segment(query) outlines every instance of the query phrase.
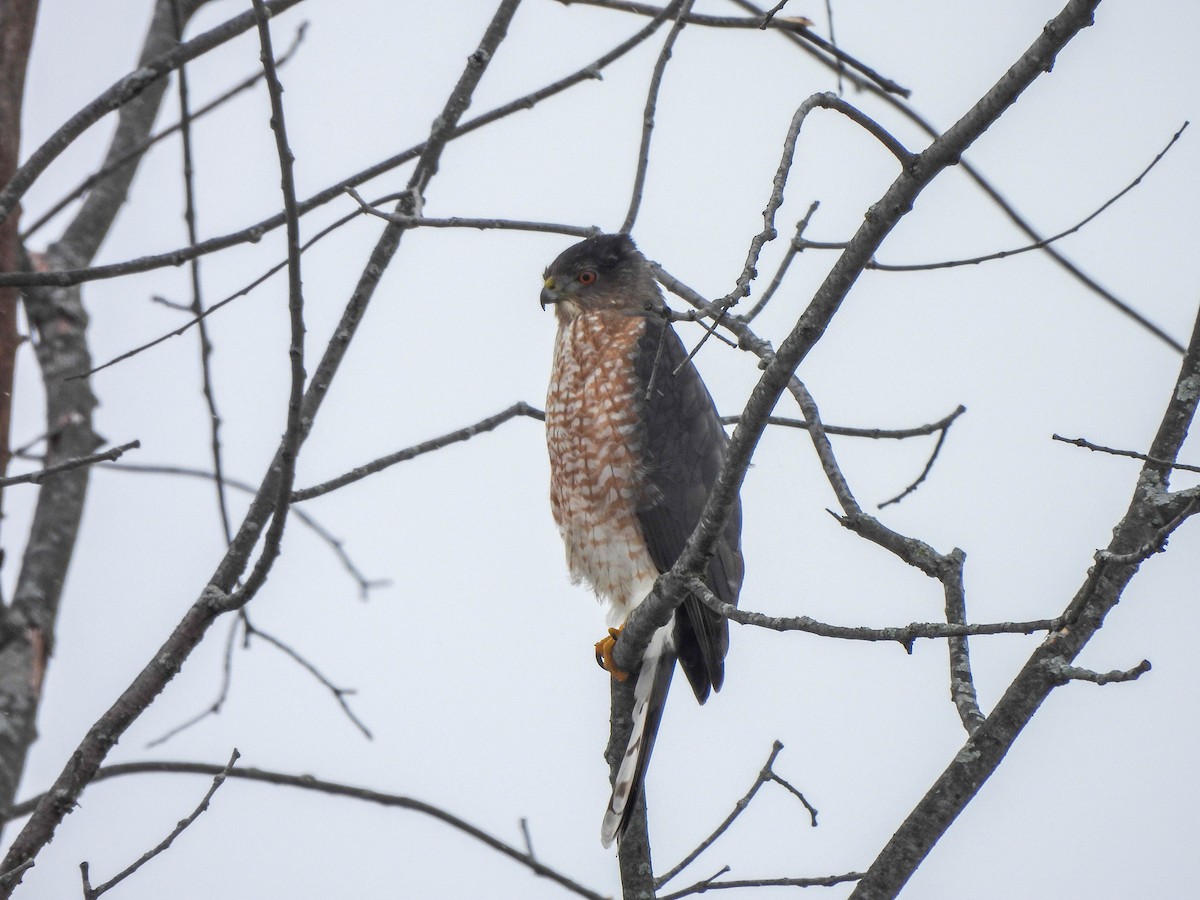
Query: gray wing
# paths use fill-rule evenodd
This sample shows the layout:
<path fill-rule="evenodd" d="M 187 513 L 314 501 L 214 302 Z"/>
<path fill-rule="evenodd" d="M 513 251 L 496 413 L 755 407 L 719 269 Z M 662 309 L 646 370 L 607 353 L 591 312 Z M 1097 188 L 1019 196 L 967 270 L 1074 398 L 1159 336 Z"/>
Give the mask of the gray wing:
<path fill-rule="evenodd" d="M 638 401 L 642 406 L 641 446 L 646 482 L 638 518 L 651 558 L 661 573 L 671 568 L 698 522 L 725 456 L 728 440 L 712 398 L 671 325 L 649 316 L 638 346 L 635 368 L 640 385 Z M 724 660 L 728 646 L 728 622 L 707 608 L 697 597 L 688 596 L 675 618 L 674 650 L 700 703 L 723 684 Z M 707 566 L 706 580 L 718 599 L 736 606 L 743 576 L 743 564 L 740 548 L 741 508 L 736 503 Z"/>

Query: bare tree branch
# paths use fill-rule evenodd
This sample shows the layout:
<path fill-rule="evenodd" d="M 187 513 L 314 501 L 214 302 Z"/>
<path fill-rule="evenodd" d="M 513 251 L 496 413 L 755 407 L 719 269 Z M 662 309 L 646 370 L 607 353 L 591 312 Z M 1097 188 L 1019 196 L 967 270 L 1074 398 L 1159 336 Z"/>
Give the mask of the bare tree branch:
<path fill-rule="evenodd" d="M 219 518 L 226 546 L 232 539 L 231 523 L 224 480 L 223 456 L 220 435 L 221 419 L 217 406 L 211 371 L 212 344 L 204 318 L 204 306 L 200 274 L 200 258 L 192 258 L 188 264 L 192 295 L 189 309 L 197 319 L 202 392 L 208 412 L 210 443 Z M 179 126 L 181 141 L 185 206 L 184 217 L 189 247 L 198 243 L 190 105 L 186 64 L 181 64 L 176 72 L 180 114 Z M 171 5 L 177 42 L 182 42 L 183 23 L 179 0 L 173 0 Z"/>
<path fill-rule="evenodd" d="M 100 182 L 110 176 L 124 165 L 140 156 L 151 147 L 180 130 L 182 123 L 177 122 L 135 144 L 122 155 L 105 164 L 85 178 L 22 231 L 21 239 L 28 240 L 71 203 L 85 194 Z M 192 112 L 190 119 L 194 122 L 224 105 L 230 100 L 256 85 L 264 77 L 260 70 Z M 282 67 L 292 58 L 304 38 L 308 23 L 302 22 L 298 28 L 290 46 L 276 61 L 277 67 Z M 6 184 L 11 174 L 0 178 Z M 1 270 L 8 271 L 16 266 L 6 266 Z"/>
<path fill-rule="evenodd" d="M 192 824 L 207 810 L 212 799 L 216 792 L 224 783 L 240 756 L 239 752 L 234 749 L 228 763 L 213 779 L 211 786 L 199 804 L 191 814 L 179 821 L 173 830 L 157 845 L 115 876 L 102 884 L 94 887 L 90 884 L 88 863 L 83 861 L 80 865 L 85 900 L 94 900 L 133 874 L 145 864 L 168 849 L 177 837 Z"/>
<path fill-rule="evenodd" d="M 46 478 L 40 489 L 12 603 L 4 610 L 0 630 L 0 703 L 8 714 L 0 718 L 0 803 L 11 802 L 36 730 L 35 724 L 44 674 L 53 644 L 63 586 L 73 554 L 91 469 L 81 464 Z M 91 424 L 96 401 L 87 379 L 68 379 L 92 367 L 86 334 L 88 320 L 78 288 L 27 289 L 24 293 L 25 309 L 45 390 L 47 447 L 43 465 L 48 469 L 92 454 L 101 442 Z M 102 243 L 125 199 L 136 165 L 134 160 L 93 192 L 45 256 L 46 265 L 87 264 Z M 123 107 L 105 160 L 112 160 L 148 135 L 166 84 L 148 81 L 124 97 L 137 100 Z M 169 0 L 158 0 L 141 52 L 141 61 L 157 59 L 176 42 Z M 205 0 L 188 0 L 182 10 L 185 17 L 192 15 Z M 33 158 L 9 182 L 16 185 L 34 162 Z M 0 866 L 5 871 L 18 871 L 21 859 Z M 0 894 L 12 889 L 17 881 L 0 881 Z M 144 65 L 140 72 L 154 71 Z"/>
<path fill-rule="evenodd" d="M 629 207 L 623 223 L 619 230 L 623 233 L 630 233 L 636 220 L 644 190 L 648 167 L 651 141 L 655 120 L 655 115 L 661 83 L 675 43 L 684 26 L 695 0 L 681 0 L 667 4 L 667 10 L 678 10 L 669 14 L 675 18 L 658 56 L 651 76 L 643 113 L 641 137 Z"/>
<path fill-rule="evenodd" d="M 962 154 L 1016 99 L 1041 73 L 1049 69 L 1058 51 L 1081 29 L 1091 23 L 1091 11 L 1099 0 L 1073 0 L 1011 69 L 956 123 L 915 158 L 871 208 L 855 236 L 834 265 L 813 300 L 768 363 L 749 400 L 730 443 L 727 458 L 698 525 L 672 570 L 660 577 L 652 594 L 631 613 L 614 651 L 614 663 L 627 671 L 634 669 L 655 629 L 667 623 L 676 605 L 684 599 L 686 582 L 704 566 L 728 517 L 767 419 L 783 390 L 792 382 L 794 370 L 817 342 L 868 261 L 922 191 L 940 172 L 960 159 Z"/>
<path fill-rule="evenodd" d="M 224 772 L 225 778 L 288 787 L 372 803 L 384 807 L 406 809 L 431 817 L 469 836 L 529 869 L 535 874 L 553 881 L 576 895 L 595 900 L 606 900 L 606 896 L 590 890 L 524 852 L 441 808 L 406 796 L 385 793 L 316 778 L 310 775 L 293 775 L 249 767 L 231 769 L 227 772 L 218 765 L 187 762 L 146 761 L 107 766 L 97 769 L 90 782 L 97 783 L 114 778 L 140 774 L 195 774 L 215 777 Z M 5 822 L 32 813 L 52 797 L 52 791 L 36 796 L 11 807 L 2 817 Z M 11 873 L 6 873 L 4 877 L 12 878 Z"/>
<path fill-rule="evenodd" d="M 1052 440 L 1069 444 L 1093 451 L 1155 463 L 1159 465 L 1168 466 L 1179 471 L 1200 472 L 1200 466 L 1191 465 L 1174 461 L 1156 459 L 1145 454 L 1130 450 L 1118 449 L 1095 444 L 1083 438 L 1065 438 L 1056 433 L 1051 436 Z"/>
<path fill-rule="evenodd" d="M 493 430 L 511 419 L 523 416 L 533 418 L 540 421 L 544 420 L 544 414 L 521 400 L 496 415 L 488 417 L 474 424 L 388 455 L 358 467 L 336 478 L 311 487 L 293 491 L 292 502 L 297 503 L 317 497 L 355 482 L 398 463 L 408 461 L 421 455 L 441 449 L 452 444 L 466 441 L 476 436 Z"/>
<path fill-rule="evenodd" d="M 1122 683 L 1137 680 L 1143 674 L 1150 671 L 1152 667 L 1148 660 L 1143 660 L 1136 666 L 1127 670 L 1113 670 L 1103 673 L 1068 665 L 1055 665 L 1051 667 L 1053 673 L 1060 677 L 1064 684 L 1070 681 L 1087 681 L 1101 686 L 1112 683 Z"/>
<path fill-rule="evenodd" d="M 0 6 L 0 184 L 12 178 L 19 165 L 21 128 L 26 74 L 38 8 L 38 0 L 17 0 Z M 12 457 L 10 437 L 17 351 L 21 341 L 18 327 L 20 292 L 13 288 L 0 287 L 0 489 Z M 18 269 L 21 253 L 18 235 L 18 214 L 0 224 L 0 271 Z M 0 490 L 0 521 L 3 517 L 3 492 Z"/>
<path fill-rule="evenodd" d="M 1026 725 L 1052 691 L 1062 683 L 1063 673 L 1104 623 L 1105 616 L 1118 603 L 1125 588 L 1136 572 L 1138 564 L 1120 559 L 1160 534 L 1160 512 L 1156 506 L 1168 487 L 1169 467 L 1153 462 L 1145 462 L 1125 516 L 1115 529 L 1107 554 L 1102 551 L 1067 609 L 1068 626 L 1054 630 L 1036 649 L 983 724 L 977 728 L 886 845 L 852 896 L 860 900 L 896 896 L 932 847 L 994 771 Z M 1200 394 L 1184 385 L 1200 384 L 1200 318 L 1198 314 L 1188 350 L 1148 456 L 1168 460 L 1175 460 L 1193 420 Z M 1046 35 L 1058 37 L 1090 23 L 1093 4 L 1072 2 L 1047 28 Z"/>
<path fill-rule="evenodd" d="M 654 884 L 656 890 L 672 880 L 685 869 L 727 831 L 732 824 L 748 807 L 761 787 L 768 782 L 775 781 L 796 793 L 802 803 L 810 813 L 812 825 L 816 826 L 816 812 L 798 792 L 776 774 L 773 769 L 774 762 L 784 745 L 776 739 L 768 758 L 751 787 L 742 798 L 738 800 L 733 809 L 720 825 L 682 860 L 667 872 L 655 879 Z M 709 883 L 729 868 L 725 869 L 708 879 Z"/>
<path fill-rule="evenodd" d="M 684 897 L 716 890 L 775 887 L 805 888 L 810 887 L 829 887 L 856 881 L 863 877 L 863 873 L 851 872 L 841 875 L 806 878 L 776 878 L 717 881 L 710 879 L 698 883 L 682 890 L 664 895 L 657 900 L 679 900 Z M 713 879 L 724 873 L 725 869 Z"/>
<path fill-rule="evenodd" d="M 1107 210 L 1125 195 L 1140 185 L 1143 179 L 1165 156 L 1180 138 L 1188 126 L 1189 122 L 1184 122 L 1160 153 L 1141 172 L 1136 178 L 1089 215 L 1065 230 L 1027 245 L 1009 250 L 1005 250 L 967 259 L 915 264 L 890 264 L 873 261 L 868 268 L 884 271 L 924 271 L 980 264 L 984 262 L 1003 259 L 1031 251 L 1042 249 L 1066 237 L 1076 233 Z"/>
<path fill-rule="evenodd" d="M 802 17 L 771 17 L 766 10 L 754 8 L 756 15 L 750 18 L 703 15 L 691 13 L 685 23 L 709 27 L 760 30 L 775 30 L 792 38 L 810 54 L 836 70 L 839 65 L 851 68 L 883 92 L 908 97 L 912 91 L 899 85 L 810 31 L 811 21 Z M 565 4 L 578 3 L 647 16 L 663 15 L 664 9 L 647 4 L 622 0 L 558 0 Z"/>
<path fill-rule="evenodd" d="M 255 13 L 247 12 L 233 18 L 190 41 L 154 59 L 144 60 L 138 69 L 123 78 L 74 115 L 37 149 L 0 192 L 0 221 L 7 218 L 26 191 L 41 174 L 77 137 L 110 112 L 132 101 L 174 69 L 243 33 L 255 24 Z M 77 235 L 91 230 L 90 216 L 85 207 L 76 218 L 67 236 L 72 244 L 81 240 Z M 268 0 L 268 7 L 272 14 L 281 12 L 297 4 L 302 0 Z M 206 0 L 189 0 L 185 8 L 188 16 Z M 97 198 L 94 191 L 92 197 L 101 208 L 111 204 L 111 198 Z M 160 96 L 150 102 L 156 108 L 165 84 L 159 83 L 154 91 Z M 95 252 L 94 247 L 91 252 L 81 255 L 81 259 L 90 259 Z M 118 188 L 123 195 L 125 186 Z M 107 184 L 115 186 L 115 179 Z"/>
<path fill-rule="evenodd" d="M 1127 303 L 1105 288 L 1064 256 L 1053 246 L 1048 245 L 1041 248 L 1050 258 L 1096 295 L 1180 353 L 1185 352 L 1182 344 Z M 1042 237 L 977 169 L 966 160 L 960 160 L 957 167 L 969 176 L 1015 225 L 1035 241 L 1042 241 Z M 938 137 L 939 131 L 906 103 L 868 81 L 851 74 L 847 76 L 854 82 L 856 88 L 867 91 L 893 107 L 931 137 Z M 796 47 L 836 72 L 836 64 L 806 44 L 796 34 L 780 31 L 784 38 L 792 42 Z M 751 0 L 731 0 L 736 5 L 760 16 L 765 11 Z"/>
<path fill-rule="evenodd" d="M 135 440 L 125 444 L 100 452 L 72 459 L 32 472 L 0 479 L 0 487 L 24 483 L 41 484 L 46 477 L 75 469 L 80 467 L 93 465 L 101 462 L 118 460 L 127 451 L 140 448 L 140 441 Z"/>
<path fill-rule="evenodd" d="M 305 394 L 299 418 L 303 426 L 298 435 L 287 434 L 237 533 L 211 579 L 167 640 L 110 708 L 94 723 L 55 781 L 51 794 L 56 800 L 39 805 L 9 849 L 0 871 L 13 871 L 25 861 L 37 856 L 102 762 L 111 747 L 163 689 L 220 615 L 248 601 L 259 584 L 248 580 L 242 589 L 231 595 L 269 519 L 290 498 L 290 485 L 282 470 L 282 457 L 308 433 L 378 282 L 399 244 L 402 228 L 388 224 L 365 269 Z M 453 132 L 496 49 L 504 37 L 519 0 L 503 0 L 436 122 L 410 184 L 413 197 L 420 197 L 435 172 L 442 151 Z M 0 898 L 10 896 L 19 879 L 0 880 Z M 268 557 L 263 555 L 255 572 L 264 576 Z"/>

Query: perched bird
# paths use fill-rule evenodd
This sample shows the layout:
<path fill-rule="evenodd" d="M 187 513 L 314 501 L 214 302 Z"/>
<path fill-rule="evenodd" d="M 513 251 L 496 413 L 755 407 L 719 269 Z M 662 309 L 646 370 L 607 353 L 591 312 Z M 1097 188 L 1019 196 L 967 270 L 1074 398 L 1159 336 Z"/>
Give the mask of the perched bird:
<path fill-rule="evenodd" d="M 612 663 L 612 648 L 628 615 L 650 592 L 657 577 L 675 563 L 698 520 L 723 462 L 728 441 L 712 399 L 668 319 L 663 298 L 648 263 L 627 234 L 590 237 L 566 250 L 545 270 L 541 304 L 555 306 L 558 328 L 546 407 L 546 429 L 551 471 L 551 508 L 565 545 L 568 568 L 574 582 L 586 582 L 608 605 L 609 636 L 597 644 L 597 660 L 619 680 L 628 677 Z M 606 847 L 622 835 L 639 795 L 677 658 L 700 704 L 723 685 L 729 623 L 691 595 L 650 641 L 637 671 L 632 732 L 602 824 L 601 840 Z M 743 575 L 740 504 L 733 509 L 704 575 L 716 597 L 736 605 Z"/>

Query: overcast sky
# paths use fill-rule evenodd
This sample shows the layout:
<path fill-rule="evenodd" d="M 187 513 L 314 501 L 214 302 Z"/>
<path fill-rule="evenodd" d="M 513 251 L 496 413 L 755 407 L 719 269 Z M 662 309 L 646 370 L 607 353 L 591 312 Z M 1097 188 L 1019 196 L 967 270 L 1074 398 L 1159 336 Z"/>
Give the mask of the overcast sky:
<path fill-rule="evenodd" d="M 608 686 L 591 657 L 604 618 L 586 589 L 570 586 L 547 500 L 548 469 L 541 424 L 519 418 L 490 433 L 304 504 L 368 577 L 390 580 L 366 601 L 327 544 L 293 521 L 271 581 L 249 608 L 254 624 L 294 647 L 340 687 L 375 737 L 367 741 L 306 671 L 261 641 L 234 655 L 232 691 L 222 712 L 153 750 L 145 745 L 212 703 L 220 685 L 227 626 L 222 623 L 109 757 L 225 762 L 236 746 L 245 764 L 403 793 L 444 808 L 520 847 L 525 817 L 538 858 L 598 892 L 617 891 L 616 860 L 597 840 L 605 796 Z M 983 265 L 926 273 L 866 273 L 800 372 L 828 423 L 890 429 L 922 425 L 966 405 L 925 485 L 879 515 L 890 528 L 966 555 L 967 611 L 974 622 L 1059 615 L 1127 506 L 1139 464 L 1050 441 L 1052 433 L 1145 451 L 1174 385 L 1180 357 L 1037 252 Z M 857 644 L 734 626 L 725 689 L 701 709 L 676 685 L 646 787 L 657 868 L 673 866 L 733 808 L 779 739 L 786 745 L 775 766 L 821 811 L 817 829 L 792 797 L 769 785 L 734 829 L 672 887 L 733 867 L 729 878 L 830 875 L 865 868 L 966 739 L 949 695 L 946 647 Z M 1180 897 L 1194 882 L 1198 526 L 1189 522 L 1142 571 L 1078 664 L 1104 671 L 1154 663 L 1135 685 L 1072 684 L 1053 694 L 996 773 L 919 870 L 903 896 L 938 899 Z M 424 229 L 406 234 L 302 455 L 301 487 L 525 401 L 542 406 L 555 322 L 537 306 L 542 268 L 574 239 L 552 234 Z M 1197 110 L 1199 6 L 1185 0 L 1109 3 L 1055 64 L 970 151 L 967 158 L 1044 234 L 1068 229 L 1132 181 Z M 120 887 L 113 897 L 564 897 L 566 892 L 427 817 L 276 788 L 231 782 L 172 850 Z M 760 221 L 791 114 L 813 92 L 838 89 L 835 77 L 774 33 L 686 28 L 663 81 L 644 206 L 633 235 L 648 256 L 710 298 L 731 290 Z M 106 470 L 95 472 L 21 797 L 49 785 L 85 731 L 143 666 L 205 584 L 224 548 L 211 483 Z M 307 38 L 281 76 L 302 197 L 423 140 L 494 10 L 490 0 L 438 3 L 310 0 L 272 21 L 277 49 L 307 20 Z M 629 199 L 648 80 L 666 29 L 593 80 L 451 144 L 427 195 L 426 215 L 505 217 L 619 228 Z M 846 624 L 899 625 L 943 616 L 940 586 L 841 528 L 826 512 L 836 501 L 802 432 L 769 431 L 744 487 L 747 609 Z M 952 124 L 1020 56 L 1061 2 L 956 3 L 834 3 L 838 44 L 912 92 L 911 106 L 942 129 Z M 1187 341 L 1200 295 L 1200 145 L 1192 128 L 1140 186 L 1059 248 L 1088 274 L 1180 341 Z M 210 319 L 226 471 L 256 485 L 284 427 L 287 379 L 286 279 L 280 275 Z M 151 2 L 42 0 L 25 102 L 24 154 L 135 64 Z M 142 775 L 90 787 L 24 881 L 25 897 L 78 897 L 81 859 L 100 882 L 158 842 L 204 795 L 206 778 Z M 194 332 L 96 375 L 97 429 L 110 442 L 142 441 L 131 462 L 211 467 Z M 844 241 L 897 173 L 893 157 L 845 119 L 818 111 L 807 124 L 754 300 L 784 254 L 787 236 L 813 200 L 812 240 Z M 200 236 L 234 232 L 281 208 L 267 96 L 259 87 L 194 125 Z M 467 115 L 481 113 L 580 68 L 643 26 L 643 18 L 549 0 L 525 0 Z M 960 170 L 939 177 L 880 250 L 882 262 L 931 262 L 1017 247 L 1028 241 Z M 165 269 L 84 288 L 97 362 L 175 328 L 183 318 L 151 297 L 190 302 L 187 269 Z M 184 245 L 179 142 L 166 140 L 149 155 L 98 262 L 115 262 Z M 362 217 L 308 251 L 303 267 L 311 371 L 383 225 Z M 933 446 L 930 438 L 902 442 L 834 441 L 850 486 L 869 510 L 913 481 Z M 206 303 L 226 297 L 284 257 L 282 232 L 201 261 Z M 95 126 L 51 167 L 23 201 L 27 223 L 96 167 L 115 119 Z M 806 251 L 755 329 L 776 343 L 787 333 L 837 255 Z M 258 68 L 258 41 L 251 32 L 188 66 L 192 102 L 199 105 Z M 1040 637 L 982 637 L 971 644 L 981 705 L 989 711 Z M 710 340 L 696 361 L 724 413 L 737 413 L 759 374 L 755 358 Z M 35 363 L 21 358 L 13 442 L 20 445 L 44 431 Z M 7 596 L 36 489 L 27 485 L 6 496 Z M 846 93 L 914 151 L 927 138 L 873 96 Z M 192 21 L 193 36 L 250 6 L 218 0 Z M 305 238 L 355 208 L 347 197 L 303 218 Z M 370 198 L 403 189 L 407 167 L 360 188 Z M 829 34 L 822 3 L 787 6 Z M 64 218 L 29 241 L 36 250 L 61 233 Z M 710 0 L 696 10 L 735 15 L 735 5 Z M 178 115 L 172 88 L 159 125 Z M 810 892 L 844 898 L 847 885 Z"/>

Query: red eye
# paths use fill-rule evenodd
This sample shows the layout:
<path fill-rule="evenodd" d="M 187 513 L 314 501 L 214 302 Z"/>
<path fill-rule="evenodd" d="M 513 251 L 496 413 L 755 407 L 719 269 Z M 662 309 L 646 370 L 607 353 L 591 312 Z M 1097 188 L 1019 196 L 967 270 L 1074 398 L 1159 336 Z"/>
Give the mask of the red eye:
<path fill-rule="evenodd" d="M 577 279 L 578 283 L 587 286 L 595 283 L 598 277 L 595 271 L 591 270 L 583 270 L 578 274 Z"/>

